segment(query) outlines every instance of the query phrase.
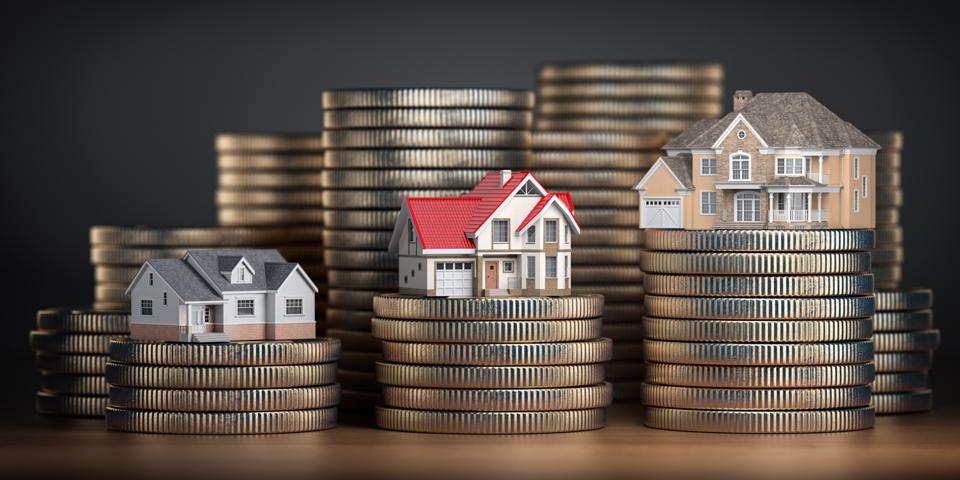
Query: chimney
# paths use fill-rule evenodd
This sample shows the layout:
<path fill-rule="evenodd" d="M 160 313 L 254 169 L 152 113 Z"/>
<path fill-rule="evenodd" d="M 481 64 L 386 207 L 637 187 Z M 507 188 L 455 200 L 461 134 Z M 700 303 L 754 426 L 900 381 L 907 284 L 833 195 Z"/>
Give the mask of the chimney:
<path fill-rule="evenodd" d="M 738 90 L 734 92 L 733 101 L 733 111 L 739 111 L 753 98 L 753 94 L 751 90 Z"/>
<path fill-rule="evenodd" d="M 512 176 L 512 171 L 510 170 L 501 170 L 500 173 L 501 180 L 500 181 L 500 187 L 502 187 L 509 181 Z"/>

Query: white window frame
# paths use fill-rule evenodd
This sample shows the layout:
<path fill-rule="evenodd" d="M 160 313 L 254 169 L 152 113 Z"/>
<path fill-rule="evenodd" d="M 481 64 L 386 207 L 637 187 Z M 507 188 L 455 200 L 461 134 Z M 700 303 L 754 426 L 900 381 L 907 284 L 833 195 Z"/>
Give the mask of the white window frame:
<path fill-rule="evenodd" d="M 558 243 L 559 239 L 559 221 L 556 219 L 545 219 L 544 222 L 545 227 L 544 232 L 544 243 Z M 551 225 L 552 227 L 552 231 L 553 235 L 551 240 Z"/>
<path fill-rule="evenodd" d="M 536 255 L 531 255 L 527 257 L 527 269 L 525 278 L 530 279 L 536 279 Z"/>
<path fill-rule="evenodd" d="M 532 225 L 528 227 L 525 238 L 525 244 L 536 244 L 537 240 L 537 230 L 536 225 Z"/>
<path fill-rule="evenodd" d="M 491 237 L 492 243 L 497 244 L 505 244 L 509 242 L 510 219 L 494 219 L 491 225 Z M 497 225 L 502 225 L 504 238 L 503 240 L 498 240 L 497 233 Z"/>
<path fill-rule="evenodd" d="M 202 313 L 202 318 L 204 323 L 212 323 L 212 319 L 211 310 L 210 306 L 206 305 L 200 308 L 204 309 L 200 312 Z"/>
<path fill-rule="evenodd" d="M 718 199 L 716 191 L 702 191 L 700 197 L 700 215 L 709 215 L 713 216 L 717 215 L 718 205 Z M 707 205 L 711 205 L 712 204 L 713 208 L 713 212 L 708 212 L 703 208 Z M 713 202 L 707 202 L 705 198 L 712 195 L 713 199 Z"/>
<path fill-rule="evenodd" d="M 569 225 L 565 225 L 565 243 L 569 244 L 571 241 L 571 229 Z"/>
<path fill-rule="evenodd" d="M 742 130 L 738 130 L 737 134 L 737 138 L 741 140 L 743 140 L 746 138 L 746 134 L 745 130 L 741 129 Z"/>
<path fill-rule="evenodd" d="M 153 303 L 152 299 L 140 299 L 140 316 L 153 316 Z"/>
<path fill-rule="evenodd" d="M 502 273 L 511 273 L 511 274 L 515 272 L 514 263 L 514 261 L 503 261 L 502 264 Z"/>
<path fill-rule="evenodd" d="M 805 172 L 806 164 L 805 157 L 777 157 L 775 161 L 775 176 L 803 176 L 807 173 Z M 787 167 L 788 160 L 791 165 L 789 169 Z"/>
<path fill-rule="evenodd" d="M 148 280 L 149 286 L 154 286 L 154 275 L 152 272 L 148 274 Z"/>
<path fill-rule="evenodd" d="M 860 210 L 860 193 L 858 189 L 854 189 L 853 192 L 853 208 L 854 212 L 859 212 Z"/>
<path fill-rule="evenodd" d="M 236 304 L 236 317 L 251 317 L 255 316 L 255 299 L 237 299 Z M 242 307 L 241 304 L 246 305 L 248 301 L 250 305 L 249 307 L 250 313 L 241 313 L 241 309 L 246 310 L 247 307 Z"/>
<path fill-rule="evenodd" d="M 762 205 L 762 198 L 757 192 L 748 190 L 737 192 L 734 196 L 734 222 L 739 223 L 755 223 L 760 221 Z M 740 220 L 740 215 L 743 210 L 739 206 L 738 200 L 745 200 L 747 196 L 751 197 L 751 204 L 754 197 L 756 200 L 756 208 L 752 210 L 756 214 L 749 219 Z"/>
<path fill-rule="evenodd" d="M 738 151 L 731 154 L 729 158 L 729 181 L 752 181 L 752 156 L 746 152 Z M 746 158 L 738 158 L 736 162 L 746 162 L 746 166 L 747 178 L 735 178 L 734 173 L 734 157 L 739 157 L 741 156 Z M 742 169 L 736 170 L 741 172 Z"/>
<path fill-rule="evenodd" d="M 868 197 L 868 176 L 864 175 L 862 176 L 861 177 L 861 187 L 862 191 L 861 191 L 863 199 Z"/>
<path fill-rule="evenodd" d="M 701 176 L 718 176 L 717 161 L 716 157 L 702 157 L 700 160 L 700 172 Z"/>
<path fill-rule="evenodd" d="M 302 297 L 293 297 L 285 299 L 285 316 L 304 316 L 304 302 Z M 295 308 L 293 309 L 299 308 L 299 313 L 291 313 L 291 307 Z M 297 307 L 297 302 L 299 302 L 299 307 Z M 293 305 L 290 304 L 293 303 Z"/>
<path fill-rule="evenodd" d="M 557 269 L 558 265 L 556 256 L 545 256 L 545 278 L 557 278 Z M 553 272 L 551 276 L 551 259 L 553 264 L 552 267 Z"/>
<path fill-rule="evenodd" d="M 163 293 L 162 291 L 162 303 L 163 305 L 167 305 L 168 303 L 168 294 L 165 290 Z"/>
<path fill-rule="evenodd" d="M 854 178 L 858 180 L 861 176 L 861 166 L 860 157 L 854 157 L 854 166 L 853 164 L 854 170 Z"/>
<path fill-rule="evenodd" d="M 517 192 L 515 196 L 540 196 L 540 191 L 536 188 L 531 180 L 527 180 L 520 188 Z"/>

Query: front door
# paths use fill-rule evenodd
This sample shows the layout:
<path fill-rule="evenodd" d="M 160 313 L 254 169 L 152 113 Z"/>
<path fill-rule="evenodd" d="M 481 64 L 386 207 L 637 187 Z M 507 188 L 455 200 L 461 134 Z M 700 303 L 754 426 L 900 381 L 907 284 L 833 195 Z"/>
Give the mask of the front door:
<path fill-rule="evenodd" d="M 190 322 L 190 328 L 189 333 L 193 334 L 196 333 L 203 333 L 205 329 L 205 319 L 206 307 L 199 307 L 193 310 L 193 317 Z"/>
<path fill-rule="evenodd" d="M 485 281 L 486 289 L 499 289 L 499 282 L 498 284 L 499 274 L 498 261 L 485 261 Z"/>

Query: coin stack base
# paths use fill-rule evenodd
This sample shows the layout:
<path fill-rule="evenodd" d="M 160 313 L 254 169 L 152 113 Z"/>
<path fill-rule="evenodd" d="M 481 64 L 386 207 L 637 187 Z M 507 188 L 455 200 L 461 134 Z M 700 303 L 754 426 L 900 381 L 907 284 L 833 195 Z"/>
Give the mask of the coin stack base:
<path fill-rule="evenodd" d="M 599 295 L 544 298 L 501 297 L 475 298 L 431 298 L 388 294 L 374 297 L 373 335 L 383 341 L 383 361 L 377 364 L 377 379 L 383 386 L 383 405 L 377 407 L 376 424 L 383 429 L 430 433 L 485 434 L 523 434 L 569 432 L 602 428 L 605 424 L 605 409 L 612 401 L 613 387 L 604 381 L 603 363 L 613 357 L 613 342 L 601 337 L 603 301 Z"/>
<path fill-rule="evenodd" d="M 877 311 L 874 317 L 874 341 L 876 348 L 877 377 L 871 385 L 873 391 L 871 403 L 879 415 L 930 411 L 933 407 L 933 392 L 929 388 L 928 370 L 932 369 L 933 351 L 939 346 L 940 331 L 933 328 L 933 292 L 928 289 L 911 289 L 881 290 L 876 293 Z"/>
<path fill-rule="evenodd" d="M 642 389 L 646 424 L 653 428 L 702 432 L 735 433 L 805 433 L 859 430 L 873 427 L 875 411 L 870 406 L 870 383 L 875 376 L 871 318 L 875 309 L 868 251 L 873 245 L 874 233 L 867 230 L 736 230 L 680 231 L 648 230 L 645 241 L 647 250 L 641 263 L 646 276 L 646 316 L 643 321 L 645 380 Z"/>
<path fill-rule="evenodd" d="M 36 408 L 39 413 L 53 415 L 102 417 L 107 403 L 108 390 L 104 375 L 110 337 L 129 334 L 129 312 L 103 312 L 87 309 L 52 308 L 37 311 L 37 329 L 30 333 L 30 346 L 36 353 L 36 364 L 41 376 L 41 388 L 36 397 Z"/>
<path fill-rule="evenodd" d="M 336 365 L 341 349 L 339 340 L 324 338 L 308 340 L 265 342 L 207 343 L 153 342 L 116 338 L 110 344 L 110 360 L 106 365 L 106 380 L 109 387 L 109 399 L 106 411 L 107 429 L 121 431 L 172 434 L 263 434 L 304 432 L 333 428 L 336 424 L 341 392 L 336 380 Z"/>

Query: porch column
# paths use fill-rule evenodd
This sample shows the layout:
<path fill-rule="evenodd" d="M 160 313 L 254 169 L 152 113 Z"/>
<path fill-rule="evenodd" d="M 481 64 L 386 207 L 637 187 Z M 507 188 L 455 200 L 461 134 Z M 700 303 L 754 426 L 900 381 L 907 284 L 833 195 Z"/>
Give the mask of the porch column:
<path fill-rule="evenodd" d="M 807 195 L 807 222 L 811 222 L 812 220 L 812 192 L 808 192 Z"/>
<path fill-rule="evenodd" d="M 823 173 L 823 156 L 821 153 L 818 157 L 818 167 L 819 183 L 823 183 L 824 182 Z"/>
<path fill-rule="evenodd" d="M 768 192 L 768 222 L 773 222 L 774 199 L 774 195 L 772 192 Z"/>
<path fill-rule="evenodd" d="M 791 217 L 792 207 L 792 193 L 785 193 L 786 199 L 785 207 L 786 215 L 786 219 L 787 223 L 791 223 L 792 219 Z"/>
<path fill-rule="evenodd" d="M 822 202 L 822 192 L 818 192 L 818 221 L 824 221 L 824 218 Z"/>

